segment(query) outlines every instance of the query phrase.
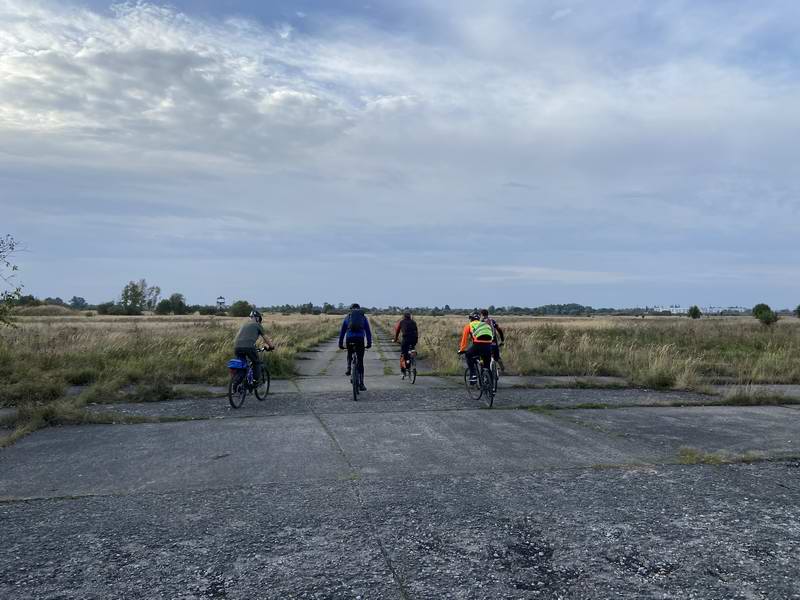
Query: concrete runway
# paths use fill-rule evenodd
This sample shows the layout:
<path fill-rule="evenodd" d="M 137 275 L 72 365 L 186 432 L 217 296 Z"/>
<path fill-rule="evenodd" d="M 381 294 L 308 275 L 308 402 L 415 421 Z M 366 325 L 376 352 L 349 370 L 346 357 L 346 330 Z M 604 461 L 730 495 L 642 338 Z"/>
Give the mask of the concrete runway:
<path fill-rule="evenodd" d="M 457 382 L 422 376 L 414 387 L 383 373 L 384 367 L 397 369 L 393 348 L 381 341 L 366 363 L 368 391 L 357 404 L 349 396 L 342 355 L 327 344 L 304 360 L 298 389 L 230 410 L 225 399 L 187 400 L 96 408 L 153 416 L 185 417 L 187 421 L 126 425 L 93 425 L 42 429 L 0 452 L 0 598 L 612 598 L 800 598 L 800 409 L 794 406 L 756 407 L 704 406 L 708 396 L 635 390 L 501 389 L 493 411 L 471 401 Z M 688 447 L 699 457 L 723 456 L 733 464 L 679 464 Z M 606 405 L 606 409 L 575 408 L 592 403 Z"/>

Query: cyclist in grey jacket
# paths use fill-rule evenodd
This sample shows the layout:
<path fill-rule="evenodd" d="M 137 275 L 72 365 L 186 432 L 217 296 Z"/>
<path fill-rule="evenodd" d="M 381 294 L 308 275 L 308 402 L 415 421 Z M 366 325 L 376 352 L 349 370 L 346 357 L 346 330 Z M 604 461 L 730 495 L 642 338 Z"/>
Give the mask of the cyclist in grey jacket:
<path fill-rule="evenodd" d="M 264 330 L 261 325 L 263 318 L 260 312 L 253 310 L 249 316 L 250 320 L 241 326 L 234 342 L 234 350 L 236 357 L 242 359 L 249 358 L 253 366 L 253 376 L 257 382 L 261 376 L 261 361 L 258 354 L 256 345 L 259 337 L 263 339 L 269 350 L 275 349 L 273 343 L 266 335 Z"/>

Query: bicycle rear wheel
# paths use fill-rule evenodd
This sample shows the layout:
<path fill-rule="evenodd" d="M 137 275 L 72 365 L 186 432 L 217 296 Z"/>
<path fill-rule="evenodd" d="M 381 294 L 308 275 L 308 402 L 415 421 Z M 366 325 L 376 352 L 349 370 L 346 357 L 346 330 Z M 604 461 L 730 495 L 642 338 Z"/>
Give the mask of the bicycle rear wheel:
<path fill-rule="evenodd" d="M 413 384 L 415 383 L 417 376 L 416 359 L 412 357 L 411 368 L 411 369 L 409 373 L 410 383 Z"/>
<path fill-rule="evenodd" d="M 360 377 L 359 361 L 356 354 L 354 352 L 353 360 L 351 366 L 351 378 L 353 393 L 353 400 L 356 401 L 358 400 Z"/>
<path fill-rule="evenodd" d="M 499 374 L 497 364 L 493 359 L 491 366 L 491 374 L 493 382 L 493 386 L 492 389 L 494 394 L 496 394 L 498 388 Z"/>
<path fill-rule="evenodd" d="M 489 408 L 492 408 L 495 392 L 493 378 L 491 370 L 485 369 L 480 372 L 480 384 Z"/>
<path fill-rule="evenodd" d="M 470 371 L 468 367 L 464 373 L 464 381 L 467 392 L 469 396 L 472 400 L 478 400 L 481 398 L 483 391 L 479 381 L 474 383 L 470 383 Z"/>
<path fill-rule="evenodd" d="M 247 392 L 244 373 L 238 371 L 231 375 L 228 388 L 228 400 L 232 408 L 237 409 L 241 407 L 245 399 Z"/>
<path fill-rule="evenodd" d="M 262 365 L 262 378 L 258 383 L 255 388 L 255 392 L 256 398 L 260 401 L 264 401 L 269 393 L 271 379 L 270 374 L 266 365 Z"/>

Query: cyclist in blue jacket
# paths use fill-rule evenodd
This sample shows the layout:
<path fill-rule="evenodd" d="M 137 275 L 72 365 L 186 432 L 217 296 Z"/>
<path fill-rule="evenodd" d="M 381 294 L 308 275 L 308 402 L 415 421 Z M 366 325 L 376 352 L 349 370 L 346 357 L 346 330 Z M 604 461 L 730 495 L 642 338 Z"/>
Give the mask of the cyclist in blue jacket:
<path fill-rule="evenodd" d="M 340 330 L 339 339 L 339 348 L 344 350 L 346 343 L 347 355 L 347 368 L 346 375 L 351 376 L 351 365 L 353 353 L 357 355 L 361 379 L 360 390 L 366 392 L 366 388 L 363 383 L 364 373 L 364 351 L 372 347 L 372 336 L 368 320 L 366 316 L 358 303 L 353 303 L 350 308 L 350 312 L 344 319 Z"/>

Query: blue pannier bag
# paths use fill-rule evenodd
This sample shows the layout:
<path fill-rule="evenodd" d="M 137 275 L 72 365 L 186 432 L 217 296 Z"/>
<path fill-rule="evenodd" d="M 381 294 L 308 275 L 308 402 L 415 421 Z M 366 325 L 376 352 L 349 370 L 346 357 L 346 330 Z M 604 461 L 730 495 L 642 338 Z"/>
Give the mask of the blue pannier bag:
<path fill-rule="evenodd" d="M 247 369 L 247 361 L 243 359 L 236 358 L 228 361 L 228 369 Z"/>

